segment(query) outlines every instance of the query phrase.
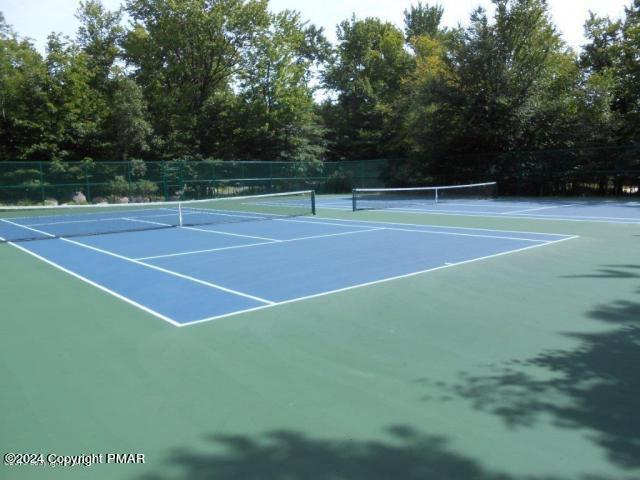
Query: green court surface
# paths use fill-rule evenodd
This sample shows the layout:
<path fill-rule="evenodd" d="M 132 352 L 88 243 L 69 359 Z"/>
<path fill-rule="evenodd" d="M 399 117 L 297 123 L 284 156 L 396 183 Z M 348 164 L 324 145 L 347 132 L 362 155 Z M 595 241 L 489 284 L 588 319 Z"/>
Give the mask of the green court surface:
<path fill-rule="evenodd" d="M 144 465 L 99 464 L 88 467 L 0 466 L 0 478 L 185 479 L 354 480 L 421 479 L 508 480 L 628 480 L 640 478 L 640 225 L 398 213 L 383 211 L 352 212 L 320 209 L 322 217 L 577 235 L 574 240 L 182 328 L 171 326 L 6 244 L 0 244 L 0 409 L 0 452 L 70 455 L 101 453 L 144 453 Z"/>

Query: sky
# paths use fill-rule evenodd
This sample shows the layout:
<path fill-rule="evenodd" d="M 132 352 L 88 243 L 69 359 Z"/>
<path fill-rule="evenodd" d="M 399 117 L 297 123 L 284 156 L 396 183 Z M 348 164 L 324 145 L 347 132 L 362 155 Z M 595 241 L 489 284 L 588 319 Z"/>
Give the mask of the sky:
<path fill-rule="evenodd" d="M 418 0 L 270 0 L 272 11 L 279 11 L 287 8 L 300 11 L 304 18 L 323 28 L 331 41 L 335 41 L 336 25 L 353 14 L 361 18 L 369 16 L 376 17 L 392 22 L 402 28 L 404 11 Z M 0 0 L 0 10 L 4 15 L 6 20 L 20 36 L 30 38 L 38 49 L 43 53 L 47 35 L 52 31 L 59 32 L 73 37 L 78 27 L 78 23 L 74 15 L 80 0 Z M 583 35 L 583 25 L 590 10 L 602 16 L 608 15 L 614 18 L 622 17 L 625 6 L 632 4 L 631 0 L 548 0 L 553 20 L 566 42 L 577 50 L 585 43 Z M 453 27 L 460 23 L 467 24 L 471 12 L 478 6 L 482 6 L 490 10 L 491 0 L 427 0 L 422 3 L 441 4 L 444 8 L 443 25 Z M 122 0 L 101 0 L 108 9 L 116 9 Z"/>

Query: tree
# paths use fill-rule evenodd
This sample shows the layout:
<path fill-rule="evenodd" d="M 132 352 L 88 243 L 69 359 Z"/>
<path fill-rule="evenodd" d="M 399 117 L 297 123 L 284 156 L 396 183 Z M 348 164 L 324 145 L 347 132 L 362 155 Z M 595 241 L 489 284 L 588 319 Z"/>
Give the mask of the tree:
<path fill-rule="evenodd" d="M 334 157 L 364 159 L 377 157 L 390 153 L 385 146 L 392 134 L 391 115 L 391 107 L 399 94 L 401 78 L 412 68 L 412 59 L 404 48 L 404 34 L 393 25 L 373 18 L 358 21 L 354 16 L 351 20 L 342 22 L 338 28 L 338 46 L 334 59 L 328 67 L 324 78 L 325 86 L 337 95 L 337 101 L 324 105 L 324 114 L 328 124 L 334 127 L 330 139 L 333 143 Z"/>
<path fill-rule="evenodd" d="M 447 57 L 454 43 L 461 34 L 460 30 L 449 30 L 440 26 L 444 10 L 439 6 L 419 3 L 405 11 L 405 33 L 407 44 L 413 53 L 413 67 L 401 80 L 401 92 L 393 107 L 395 131 L 392 141 L 395 150 L 403 153 L 409 160 L 409 164 L 404 161 L 394 161 L 389 175 L 396 178 L 395 183 L 407 183 L 407 170 L 412 172 L 413 182 L 424 183 L 423 174 L 429 167 L 431 159 L 445 152 L 449 144 L 447 139 L 455 130 L 450 124 L 442 120 L 443 113 L 449 108 L 454 88 L 455 75 L 447 62 Z"/>
<path fill-rule="evenodd" d="M 243 142 L 245 154 L 257 158 L 292 160 L 320 159 L 324 153 L 323 131 L 314 110 L 312 79 L 312 69 L 316 68 L 327 54 L 329 46 L 321 31 L 312 26 L 305 26 L 298 12 L 286 10 L 275 14 L 270 14 L 270 26 L 260 29 L 245 56 L 243 67 L 238 75 L 245 129 Z"/>
<path fill-rule="evenodd" d="M 632 4 L 625 9 L 626 17 L 623 24 L 622 30 L 621 63 L 619 71 L 621 90 L 621 97 L 618 103 L 619 110 L 625 116 L 626 124 L 622 133 L 624 139 L 640 140 L 640 67 L 638 59 L 640 58 L 640 0 L 634 0 Z"/>
<path fill-rule="evenodd" d="M 52 34 L 48 37 L 46 62 L 48 73 L 48 98 L 53 107 L 50 122 L 48 126 L 56 142 L 56 147 L 52 149 L 52 157 L 62 159 L 102 158 L 107 147 L 104 140 L 105 121 L 108 115 L 106 97 L 93 89 L 91 80 L 93 76 L 87 55 L 73 42 L 56 34 Z"/>
<path fill-rule="evenodd" d="M 53 108 L 48 99 L 48 75 L 46 66 L 41 56 L 29 41 L 21 39 L 5 21 L 3 16 L 0 12 L 0 159 L 19 159 L 23 160 L 49 158 L 52 145 L 55 141 L 47 129 Z"/>
<path fill-rule="evenodd" d="M 120 9 L 114 12 L 106 10 L 100 0 L 88 0 L 80 3 L 76 16 L 80 23 L 77 35 L 77 43 L 86 55 L 88 68 L 92 73 L 92 85 L 96 90 L 107 91 L 109 77 L 113 66 L 119 54 L 119 49 L 118 45 L 124 33 L 124 28 L 120 25 L 122 14 Z"/>
<path fill-rule="evenodd" d="M 120 75 L 115 81 L 115 90 L 112 97 L 110 117 L 109 122 L 111 126 L 111 137 L 114 138 L 116 158 L 126 159 L 132 156 L 139 156 L 148 151 L 150 147 L 149 143 L 152 133 L 152 128 L 147 119 L 147 106 L 143 96 L 142 89 L 130 78 Z"/>
<path fill-rule="evenodd" d="M 423 5 L 420 1 L 415 5 L 412 5 L 409 10 L 404 10 L 404 14 L 405 34 L 407 41 L 419 36 L 423 36 L 436 37 L 441 33 L 440 26 L 444 12 L 444 8 L 440 5 L 432 6 L 427 3 Z"/>
<path fill-rule="evenodd" d="M 143 87 L 156 130 L 166 141 L 166 154 L 173 155 L 197 152 L 199 140 L 196 136 L 196 127 L 204 105 L 216 91 L 226 88 L 241 64 L 242 53 L 254 39 L 256 31 L 268 22 L 267 0 L 221 0 L 214 2 L 207 0 L 187 0 L 179 2 L 168 0 L 128 0 L 126 10 L 135 23 L 123 42 L 125 59 L 134 70 L 136 81 Z"/>
<path fill-rule="evenodd" d="M 612 21 L 609 17 L 599 17 L 591 13 L 585 25 L 585 32 L 589 42 L 584 48 L 580 61 L 584 70 L 586 87 L 591 89 L 599 100 L 609 102 L 610 110 L 607 126 L 611 137 L 618 141 L 638 140 L 640 135 L 640 70 L 637 59 L 640 54 L 640 1 L 634 0 L 632 4 L 624 10 L 626 14 L 623 20 Z"/>

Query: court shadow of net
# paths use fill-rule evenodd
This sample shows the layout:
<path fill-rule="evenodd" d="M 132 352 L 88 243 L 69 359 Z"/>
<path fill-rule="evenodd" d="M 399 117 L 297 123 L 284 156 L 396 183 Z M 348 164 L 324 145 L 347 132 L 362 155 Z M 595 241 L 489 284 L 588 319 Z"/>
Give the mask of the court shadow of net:
<path fill-rule="evenodd" d="M 258 436 L 234 435 L 212 435 L 205 439 L 214 451 L 209 453 L 182 448 L 175 449 L 166 459 L 165 466 L 180 471 L 177 476 L 164 473 L 155 473 L 141 477 L 140 480 L 198 479 L 217 480 L 387 480 L 393 479 L 412 480 L 440 479 L 447 480 L 561 480 L 554 477 L 516 477 L 486 470 L 478 462 L 455 453 L 448 448 L 446 440 L 441 437 L 423 435 L 407 426 L 395 426 L 388 429 L 390 437 L 389 442 L 348 440 L 314 439 L 296 431 L 284 430 L 269 432 Z"/>
<path fill-rule="evenodd" d="M 638 412 L 640 389 L 640 292 L 639 288 L 636 297 L 616 300 L 608 304 L 597 305 L 585 313 L 585 317 L 603 322 L 605 329 L 594 332 L 565 334 L 578 342 L 574 349 L 550 350 L 532 358 L 512 361 L 504 364 L 490 367 L 490 372 L 485 375 L 463 373 L 455 384 L 438 384 L 445 392 L 467 398 L 474 408 L 500 416 L 512 428 L 534 428 L 536 423 L 551 418 L 556 427 L 582 430 L 584 436 L 603 448 L 610 462 L 624 469 L 634 470 L 640 467 L 640 416 Z M 596 272 L 567 278 L 640 279 L 640 265 L 605 265 Z"/>

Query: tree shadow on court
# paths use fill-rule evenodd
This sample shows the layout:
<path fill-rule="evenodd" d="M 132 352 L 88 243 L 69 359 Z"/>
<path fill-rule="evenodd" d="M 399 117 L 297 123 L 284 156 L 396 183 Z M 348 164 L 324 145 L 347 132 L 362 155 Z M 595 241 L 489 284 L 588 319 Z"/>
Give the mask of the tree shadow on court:
<path fill-rule="evenodd" d="M 563 428 L 580 429 L 584 435 L 605 449 L 611 462 L 623 468 L 632 469 L 640 467 L 640 376 L 637 371 L 640 366 L 640 302 L 626 299 L 595 307 L 586 313 L 586 317 L 604 322 L 611 328 L 603 332 L 589 333 L 566 333 L 569 337 L 578 340 L 578 346 L 572 349 L 547 351 L 531 359 L 513 361 L 496 367 L 486 376 L 463 374 L 456 385 L 439 385 L 445 390 L 468 399 L 475 408 L 498 415 L 511 427 L 532 427 L 537 422 L 550 417 L 554 424 Z M 595 274 L 583 276 L 590 278 L 637 278 L 629 272 L 640 268 L 636 265 L 607 266 Z"/>
<path fill-rule="evenodd" d="M 627 278 L 631 279 L 636 278 L 640 278 L 640 265 L 632 265 L 628 264 L 626 265 L 604 265 L 596 272 L 591 274 L 569 275 L 561 277 L 563 278 L 618 278 L 623 279 Z"/>
<path fill-rule="evenodd" d="M 215 452 L 197 452 L 182 448 L 175 449 L 167 459 L 166 466 L 179 469 L 178 476 L 169 476 L 159 473 L 143 476 L 141 480 L 189 479 L 226 480 L 388 480 L 392 479 L 415 480 L 560 480 L 552 477 L 516 477 L 486 470 L 477 462 L 453 452 L 442 437 L 423 435 L 409 427 L 395 426 L 388 430 L 390 437 L 388 442 L 372 441 L 313 439 L 301 433 L 285 430 L 271 432 L 255 437 L 240 435 L 213 435 L 207 438 Z"/>

